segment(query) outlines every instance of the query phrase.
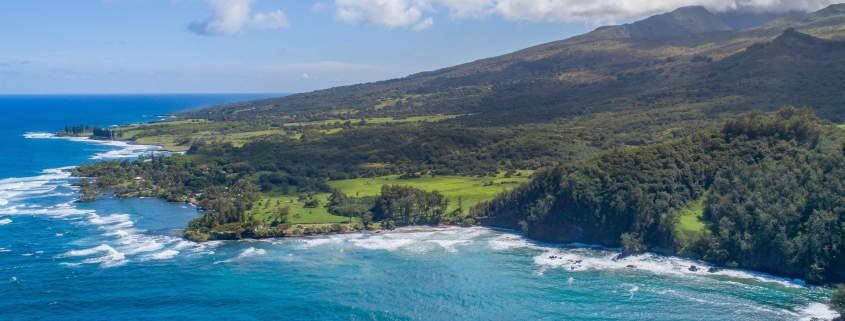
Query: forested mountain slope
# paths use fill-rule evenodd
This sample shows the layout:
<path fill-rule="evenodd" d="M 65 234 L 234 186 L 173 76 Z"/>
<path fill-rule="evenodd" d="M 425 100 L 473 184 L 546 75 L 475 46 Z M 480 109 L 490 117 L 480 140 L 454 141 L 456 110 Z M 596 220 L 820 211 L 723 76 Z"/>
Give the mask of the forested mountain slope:
<path fill-rule="evenodd" d="M 565 59 L 551 58 L 511 65 L 514 74 L 535 70 L 533 79 L 492 84 L 484 95 L 463 87 L 448 95 L 430 88 L 431 95 L 415 94 L 414 98 L 390 100 L 382 97 L 381 108 L 351 109 L 322 112 L 297 108 L 287 113 L 275 113 L 272 106 L 228 114 L 227 107 L 203 110 L 188 115 L 209 117 L 222 127 L 230 117 L 233 128 L 250 124 L 256 129 L 279 135 L 248 141 L 242 147 L 211 142 L 194 142 L 190 153 L 223 159 L 254 169 L 280 170 L 297 176 L 337 179 L 432 171 L 445 174 L 484 175 L 515 169 L 536 169 L 586 158 L 600 151 L 625 146 L 640 146 L 685 136 L 714 126 L 717 121 L 747 110 L 775 110 L 784 105 L 809 106 L 825 121 L 845 122 L 845 94 L 845 42 L 820 39 L 789 29 L 769 43 L 756 43 L 745 50 L 717 60 L 698 55 L 680 64 L 672 59 L 649 62 L 640 66 L 643 71 L 622 73 L 588 84 L 571 81 L 557 72 L 559 65 L 577 63 L 579 58 Z M 400 122 L 407 114 L 417 113 L 457 113 L 434 122 Z M 448 90 L 454 87 L 439 82 L 468 81 L 484 75 L 476 74 L 463 80 L 456 77 L 428 81 L 424 86 L 439 86 Z M 368 123 L 360 119 L 385 115 L 397 122 Z M 603 59 L 598 70 L 618 68 Z M 327 101 L 315 96 L 312 101 L 323 103 Z M 618 54 L 619 59 L 637 55 Z M 308 93 L 297 99 L 311 99 Z"/>
<path fill-rule="evenodd" d="M 521 229 L 534 239 L 557 242 L 581 242 L 625 247 L 628 252 L 647 251 L 683 255 L 733 267 L 745 267 L 814 282 L 845 281 L 845 131 L 835 126 L 822 126 L 809 109 L 797 109 L 789 107 L 769 116 L 756 112 L 728 120 L 720 130 L 710 130 L 681 139 L 645 147 L 618 149 L 577 163 L 561 166 L 536 174 L 534 180 L 473 209 L 471 216 L 484 219 L 486 225 Z M 697 228 L 695 220 L 704 224 Z"/>
<path fill-rule="evenodd" d="M 771 42 L 788 28 L 824 39 L 837 39 L 845 36 L 845 5 L 834 5 L 818 12 L 781 18 L 756 28 L 733 31 L 701 7 L 684 8 L 628 25 L 602 28 L 585 35 L 524 49 L 510 54 L 392 80 L 329 89 L 274 99 L 215 107 L 186 112 L 182 116 L 197 118 L 244 120 L 268 125 L 307 120 L 337 119 L 376 116 L 403 116 L 442 113 L 454 114 L 475 113 L 465 123 L 475 125 L 541 123 L 575 115 L 589 116 L 605 112 L 624 114 L 630 109 L 659 110 L 663 114 L 681 115 L 685 106 L 697 104 L 690 116 L 705 119 L 727 117 L 717 111 L 727 111 L 733 114 L 754 109 L 775 110 L 784 104 L 767 98 L 778 90 L 768 87 L 726 98 L 734 106 L 713 111 L 711 107 L 724 104 L 726 97 L 710 95 L 709 89 L 695 86 L 703 81 L 712 82 L 710 61 L 719 61 L 757 43 Z M 770 74 L 776 80 L 794 76 L 792 69 Z M 827 90 L 816 93 L 815 98 L 839 97 L 838 93 Z M 625 29 L 618 36 L 608 37 L 606 32 Z M 651 30 L 668 30 L 668 37 Z M 821 118 L 833 117 L 830 113 L 821 112 Z M 802 66 L 801 59 L 789 63 Z"/>

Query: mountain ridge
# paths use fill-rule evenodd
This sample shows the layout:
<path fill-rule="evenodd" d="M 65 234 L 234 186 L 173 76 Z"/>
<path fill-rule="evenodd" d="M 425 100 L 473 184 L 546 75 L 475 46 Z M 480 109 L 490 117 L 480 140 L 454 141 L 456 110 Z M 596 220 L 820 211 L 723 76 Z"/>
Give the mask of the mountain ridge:
<path fill-rule="evenodd" d="M 669 36 L 732 30 L 731 28 L 715 15 L 701 6 L 691 6 L 680 8 L 670 12 L 650 17 L 633 23 L 621 25 L 600 27 L 594 31 L 583 36 L 598 39 L 639 38 L 645 38 L 661 36 Z"/>

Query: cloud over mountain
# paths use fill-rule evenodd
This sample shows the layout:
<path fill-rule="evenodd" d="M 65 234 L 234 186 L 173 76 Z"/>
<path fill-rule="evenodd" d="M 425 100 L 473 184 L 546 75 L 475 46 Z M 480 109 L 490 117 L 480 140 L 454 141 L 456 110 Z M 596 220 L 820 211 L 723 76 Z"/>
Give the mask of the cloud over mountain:
<path fill-rule="evenodd" d="M 498 17 L 510 21 L 547 22 L 587 22 L 602 23 L 644 17 L 652 14 L 670 11 L 680 7 L 698 5 L 703 6 L 714 12 L 742 11 L 761 12 L 812 11 L 820 9 L 840 0 L 335 0 L 335 19 L 351 23 L 378 25 L 390 29 L 399 27 L 420 30 L 433 27 L 434 21 L 431 15 L 437 12 L 446 11 L 453 19 Z"/>

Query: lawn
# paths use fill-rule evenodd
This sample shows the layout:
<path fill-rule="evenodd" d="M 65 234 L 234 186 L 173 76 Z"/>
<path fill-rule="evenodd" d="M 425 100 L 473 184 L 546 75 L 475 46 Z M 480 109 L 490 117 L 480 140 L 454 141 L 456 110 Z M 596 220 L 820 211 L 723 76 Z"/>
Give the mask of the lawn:
<path fill-rule="evenodd" d="M 320 200 L 321 205 L 314 208 L 308 208 L 304 207 L 305 201 L 299 201 L 297 195 L 294 194 L 282 195 L 278 193 L 264 193 L 260 201 L 253 208 L 259 212 L 254 217 L 260 220 L 271 216 L 272 211 L 277 208 L 290 207 L 289 217 L 289 221 L 294 224 L 321 223 L 345 223 L 349 222 L 349 218 L 330 214 L 325 207 L 329 194 L 314 194 L 313 198 Z M 269 199 L 270 203 L 266 208 L 265 204 Z"/>
<path fill-rule="evenodd" d="M 382 185 L 391 184 L 408 185 L 428 191 L 438 190 L 450 199 L 450 210 L 456 209 L 458 197 L 463 197 L 463 205 L 465 210 L 479 202 L 489 200 L 493 198 L 504 190 L 510 189 L 527 180 L 530 172 L 525 171 L 521 177 L 506 178 L 502 177 L 492 178 L 487 177 L 483 178 L 454 176 L 440 176 L 432 177 L 425 175 L 421 178 L 407 179 L 399 179 L 397 175 L 374 178 L 364 178 L 334 181 L 330 181 L 329 185 L 340 189 L 350 197 L 363 196 L 375 196 L 380 193 Z"/>
<path fill-rule="evenodd" d="M 408 185 L 429 191 L 438 190 L 450 199 L 449 211 L 457 209 L 459 196 L 463 198 L 463 205 L 466 210 L 482 201 L 490 200 L 503 191 L 510 189 L 523 182 L 527 181 L 531 171 L 522 171 L 522 176 L 507 178 L 502 177 L 490 178 L 448 176 L 424 177 L 409 179 L 399 179 L 397 175 L 374 178 L 364 178 L 334 181 L 330 181 L 328 185 L 340 189 L 350 197 L 375 196 L 379 194 L 382 186 L 386 184 Z M 263 193 L 261 200 L 253 208 L 258 212 L 254 215 L 258 219 L 270 218 L 273 210 L 279 208 L 290 206 L 289 219 L 291 223 L 298 224 L 344 223 L 349 222 L 349 218 L 330 214 L 325 207 L 329 194 L 324 193 L 312 195 L 314 199 L 318 199 L 322 205 L 314 208 L 304 208 L 305 201 L 299 201 L 295 192 L 285 195 L 275 192 Z M 266 206 L 269 199 L 270 205 Z"/>

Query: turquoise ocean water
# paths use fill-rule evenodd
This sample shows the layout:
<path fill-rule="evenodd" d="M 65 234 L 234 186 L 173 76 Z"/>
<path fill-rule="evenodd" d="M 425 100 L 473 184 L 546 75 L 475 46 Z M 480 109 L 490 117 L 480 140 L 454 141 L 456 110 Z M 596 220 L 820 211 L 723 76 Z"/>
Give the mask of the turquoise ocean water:
<path fill-rule="evenodd" d="M 197 243 L 185 241 L 172 233 L 200 213 L 189 205 L 150 199 L 115 199 L 107 197 L 96 203 L 76 204 L 72 180 L 61 168 L 106 158 L 129 157 L 149 151 L 149 147 L 52 138 L 45 134 L 71 124 L 110 125 L 151 121 L 169 112 L 228 102 L 265 98 L 271 95 L 120 95 L 112 96 L 0 96 L 0 314 L 0 320 L 104 320 L 127 319 L 152 320 L 172 319 L 189 320 L 716 320 L 798 320 L 835 315 L 821 303 L 830 292 L 795 281 L 734 269 L 715 273 L 689 271 L 689 266 L 703 263 L 649 255 L 615 261 L 616 251 L 584 245 L 557 245 L 532 242 L 513 232 L 482 228 L 406 229 L 380 234 L 351 234 L 309 238 Z"/>

